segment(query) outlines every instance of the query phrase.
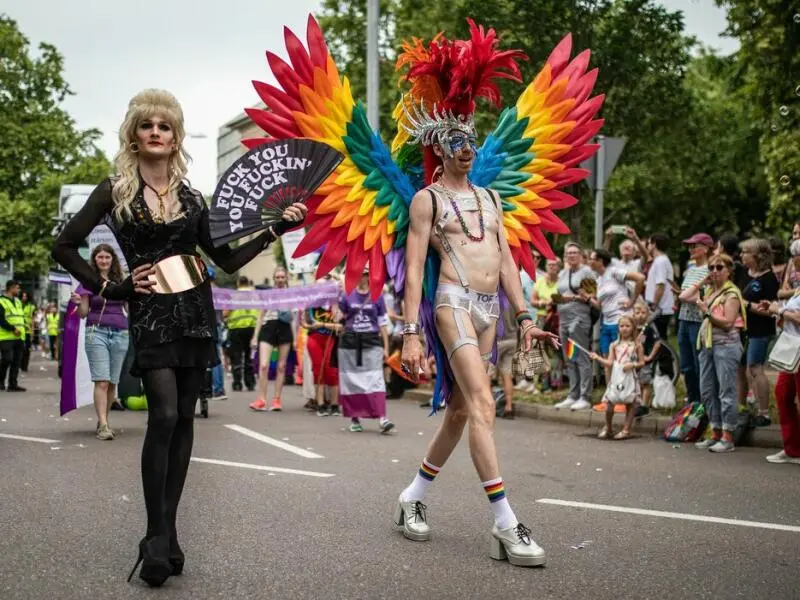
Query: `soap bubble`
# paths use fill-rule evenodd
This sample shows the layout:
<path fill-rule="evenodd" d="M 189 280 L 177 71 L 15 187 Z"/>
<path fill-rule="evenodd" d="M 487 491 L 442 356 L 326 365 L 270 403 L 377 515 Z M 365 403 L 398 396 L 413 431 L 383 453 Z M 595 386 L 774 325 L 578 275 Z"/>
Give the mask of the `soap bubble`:
<path fill-rule="evenodd" d="M 800 96 L 800 85 L 797 85 L 795 89 L 795 94 L 798 96 Z"/>
<path fill-rule="evenodd" d="M 770 127 L 771 131 L 776 132 L 778 131 L 778 124 L 773 122 Z"/>
<path fill-rule="evenodd" d="M 790 185 L 791 181 L 789 176 L 788 175 L 784 175 L 780 177 L 779 181 L 781 185 L 785 187 Z"/>
<path fill-rule="evenodd" d="M 788 116 L 789 112 L 789 107 L 785 105 L 781 105 L 779 109 L 779 114 L 782 116 Z"/>
<path fill-rule="evenodd" d="M 794 14 L 793 19 L 794 22 L 800 24 L 800 13 L 796 13 L 798 14 Z"/>

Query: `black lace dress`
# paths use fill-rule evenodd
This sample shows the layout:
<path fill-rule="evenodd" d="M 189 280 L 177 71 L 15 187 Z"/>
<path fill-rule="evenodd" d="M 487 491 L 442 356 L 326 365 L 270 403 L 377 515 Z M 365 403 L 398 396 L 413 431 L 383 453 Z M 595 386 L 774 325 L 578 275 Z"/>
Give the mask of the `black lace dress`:
<path fill-rule="evenodd" d="M 103 283 L 99 276 L 79 254 L 78 247 L 98 224 L 107 224 L 115 234 L 130 269 L 149 263 L 153 264 L 167 257 L 181 254 L 198 256 L 197 245 L 225 272 L 234 272 L 258 255 L 273 239 L 267 232 L 235 249 L 225 245 L 214 248 L 209 233 L 208 209 L 200 194 L 183 183 L 177 192 L 182 211 L 179 217 L 167 223 L 156 223 L 144 199 L 142 184 L 132 204 L 133 219 L 120 223 L 113 218 L 112 181 L 106 179 L 93 191 L 86 204 L 67 224 L 56 241 L 52 256 L 90 291 L 98 294 Z M 132 373 L 137 376 L 141 370 L 175 367 L 207 368 L 219 363 L 216 349 L 217 327 L 210 285 L 208 281 L 193 289 L 175 294 L 135 294 L 129 277 L 124 284 L 107 288 L 105 296 L 128 300 L 130 313 L 130 332 L 135 353 Z"/>

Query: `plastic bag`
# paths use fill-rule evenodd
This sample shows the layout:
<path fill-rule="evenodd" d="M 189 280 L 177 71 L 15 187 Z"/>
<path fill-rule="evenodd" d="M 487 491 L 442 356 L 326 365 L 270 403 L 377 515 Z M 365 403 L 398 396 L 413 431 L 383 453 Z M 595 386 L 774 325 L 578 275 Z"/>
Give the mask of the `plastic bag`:
<path fill-rule="evenodd" d="M 624 366 L 620 363 L 615 361 L 612 367 L 611 376 L 607 388 L 604 399 L 615 404 L 620 403 L 629 404 L 633 402 L 636 392 L 636 384 L 635 377 L 632 371 L 624 372 Z"/>
<path fill-rule="evenodd" d="M 673 409 L 676 405 L 675 390 L 671 379 L 665 375 L 660 374 L 654 377 L 653 384 L 654 395 L 652 403 L 653 408 L 662 409 Z"/>

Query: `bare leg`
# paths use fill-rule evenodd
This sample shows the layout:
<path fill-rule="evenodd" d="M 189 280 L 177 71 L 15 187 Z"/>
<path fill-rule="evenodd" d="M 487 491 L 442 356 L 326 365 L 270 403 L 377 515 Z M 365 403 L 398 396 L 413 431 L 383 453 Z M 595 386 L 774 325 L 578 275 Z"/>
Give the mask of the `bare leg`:
<path fill-rule="evenodd" d="M 258 388 L 259 398 L 266 399 L 267 398 L 268 374 L 270 358 L 272 353 L 272 346 L 264 342 L 259 342 L 259 361 Z"/>
<path fill-rule="evenodd" d="M 109 381 L 98 381 L 94 383 L 93 397 L 95 409 L 99 424 L 102 426 L 107 425 L 108 407 L 108 397 Z"/>
<path fill-rule="evenodd" d="M 501 372 L 501 376 L 505 399 L 504 412 L 509 413 L 513 412 L 513 403 L 514 383 L 513 378 L 510 373 Z"/>
<path fill-rule="evenodd" d="M 500 478 L 493 432 L 495 416 L 495 408 L 487 374 L 486 365 L 481 355 L 490 352 L 494 340 L 496 327 L 492 326 L 482 333 L 478 340 L 479 346 L 468 344 L 460 346 L 453 354 L 450 360 L 451 369 L 461 391 L 461 405 L 456 409 L 466 414 L 469 433 L 470 456 L 482 482 Z M 448 348 L 460 338 L 455 318 L 460 317 L 467 337 L 476 337 L 473 325 L 468 316 L 462 310 L 460 315 L 454 315 L 454 309 L 447 307 L 439 307 L 436 314 L 437 329 L 445 348 Z"/>
<path fill-rule="evenodd" d="M 624 423 L 622 431 L 627 433 L 630 432 L 631 427 L 636 413 L 636 408 L 638 407 L 638 403 L 635 402 L 630 404 L 626 405 L 626 414 Z"/>
<path fill-rule="evenodd" d="M 642 402 L 643 406 L 650 407 L 651 403 L 652 393 L 653 389 L 651 384 L 641 383 L 642 397 Z"/>
<path fill-rule="evenodd" d="M 328 386 L 329 393 L 329 397 L 331 406 L 338 406 L 339 402 L 339 386 Z"/>
<path fill-rule="evenodd" d="M 107 397 L 106 410 L 106 419 L 107 421 L 112 406 L 116 400 L 116 392 L 117 386 L 109 382 L 108 383 Z"/>
<path fill-rule="evenodd" d="M 273 397 L 280 399 L 284 384 L 287 359 L 290 348 L 290 344 L 283 344 L 278 347 L 279 354 L 276 371 L 275 390 L 275 396 Z"/>
<path fill-rule="evenodd" d="M 764 370 L 764 365 L 752 365 L 747 367 L 748 376 L 749 382 L 758 403 L 760 414 L 768 414 L 769 410 L 769 403 L 770 397 L 769 382 Z"/>
<path fill-rule="evenodd" d="M 606 401 L 606 409 L 604 414 L 605 418 L 605 429 L 608 435 L 610 435 L 612 431 L 613 425 L 614 408 L 614 404 L 610 402 Z"/>
<path fill-rule="evenodd" d="M 464 398 L 460 386 L 456 384 L 444 413 L 444 417 L 428 448 L 426 456 L 429 462 L 440 468 L 444 465 L 460 440 L 467 421 L 467 413 L 464 407 Z"/>

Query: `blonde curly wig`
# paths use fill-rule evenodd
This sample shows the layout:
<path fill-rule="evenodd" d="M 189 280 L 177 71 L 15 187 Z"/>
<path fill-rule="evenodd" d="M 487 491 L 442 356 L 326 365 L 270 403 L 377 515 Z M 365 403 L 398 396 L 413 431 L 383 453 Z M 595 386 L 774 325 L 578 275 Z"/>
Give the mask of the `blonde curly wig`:
<path fill-rule="evenodd" d="M 169 159 L 168 169 L 169 175 L 169 190 L 176 190 L 186 176 L 190 157 L 183 146 L 185 135 L 183 112 L 176 98 L 167 91 L 155 89 L 145 89 L 130 100 L 127 113 L 119 131 L 120 148 L 114 159 L 118 179 L 111 190 L 114 203 L 113 214 L 117 221 L 122 222 L 132 218 L 131 205 L 139 189 L 139 155 L 130 148 L 136 141 L 136 129 L 143 120 L 158 116 L 168 122 L 172 129 L 177 150 L 173 152 Z"/>

